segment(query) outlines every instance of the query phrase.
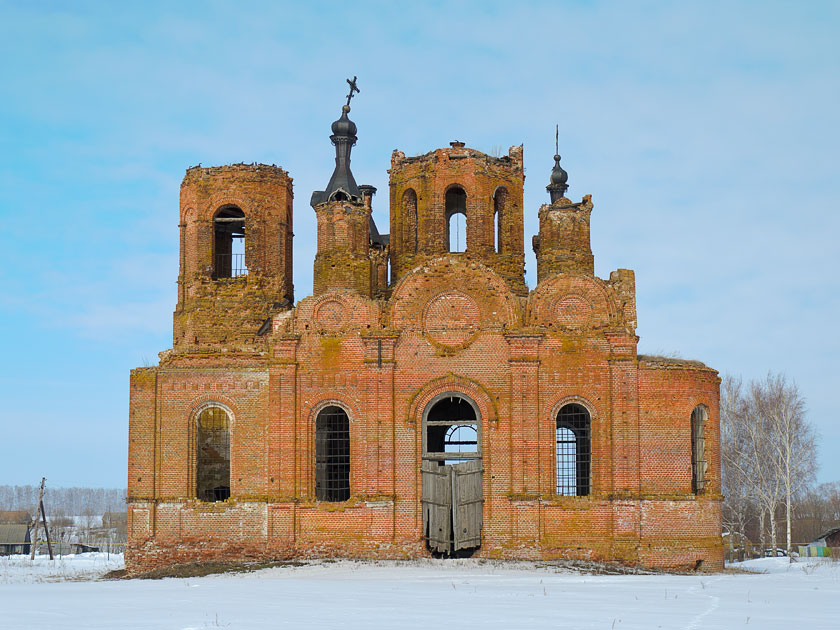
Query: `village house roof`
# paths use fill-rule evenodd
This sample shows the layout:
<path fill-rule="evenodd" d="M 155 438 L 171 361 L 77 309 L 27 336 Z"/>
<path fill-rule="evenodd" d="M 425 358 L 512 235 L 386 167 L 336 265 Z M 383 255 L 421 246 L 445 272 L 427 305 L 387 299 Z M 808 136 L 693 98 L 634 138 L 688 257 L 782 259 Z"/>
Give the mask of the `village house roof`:
<path fill-rule="evenodd" d="M 822 541 L 826 541 L 826 545 L 830 542 L 828 539 L 836 537 L 840 540 L 840 527 L 836 527 L 830 529 L 814 539 L 811 543 L 814 543 Z M 828 546 L 834 546 L 833 544 Z"/>
<path fill-rule="evenodd" d="M 32 520 L 31 514 L 24 510 L 9 510 L 5 511 L 0 511 L 0 524 L 21 524 L 28 525 Z"/>
<path fill-rule="evenodd" d="M 29 528 L 27 524 L 5 523 L 0 523 L 0 544 L 21 544 L 29 542 L 30 538 L 29 533 Z"/>

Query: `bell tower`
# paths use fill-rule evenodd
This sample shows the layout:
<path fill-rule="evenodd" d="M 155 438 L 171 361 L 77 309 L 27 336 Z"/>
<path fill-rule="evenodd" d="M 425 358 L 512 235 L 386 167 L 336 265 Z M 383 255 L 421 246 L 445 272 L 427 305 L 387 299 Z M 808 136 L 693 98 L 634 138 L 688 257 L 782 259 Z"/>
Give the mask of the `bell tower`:
<path fill-rule="evenodd" d="M 262 324 L 271 316 L 293 305 L 292 262 L 292 180 L 283 168 L 259 164 L 234 164 L 209 168 L 198 166 L 188 169 L 181 186 L 180 215 L 180 270 L 178 280 L 178 302 L 174 316 L 174 349 L 195 352 L 210 352 L 244 350 L 254 345 Z"/>
<path fill-rule="evenodd" d="M 416 157 L 409 157 L 397 150 L 392 155 L 390 174 L 391 244 L 392 284 L 425 260 L 449 253 L 479 261 L 497 272 L 516 295 L 524 296 L 528 293 L 524 278 L 523 195 L 524 175 L 522 146 L 512 146 L 506 156 L 494 157 L 466 147 L 463 142 L 453 141 L 450 146 Z"/>

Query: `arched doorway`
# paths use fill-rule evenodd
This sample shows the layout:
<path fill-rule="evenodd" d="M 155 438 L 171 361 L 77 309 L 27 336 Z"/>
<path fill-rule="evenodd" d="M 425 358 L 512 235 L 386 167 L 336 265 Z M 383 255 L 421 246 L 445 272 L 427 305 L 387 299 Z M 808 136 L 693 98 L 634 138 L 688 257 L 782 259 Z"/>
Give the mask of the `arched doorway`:
<path fill-rule="evenodd" d="M 449 392 L 436 396 L 424 410 L 422 427 L 423 457 L 421 468 L 424 537 L 430 550 L 443 555 L 469 555 L 481 545 L 483 498 L 483 469 L 481 451 L 481 417 L 477 405 L 465 395 L 455 392 Z"/>

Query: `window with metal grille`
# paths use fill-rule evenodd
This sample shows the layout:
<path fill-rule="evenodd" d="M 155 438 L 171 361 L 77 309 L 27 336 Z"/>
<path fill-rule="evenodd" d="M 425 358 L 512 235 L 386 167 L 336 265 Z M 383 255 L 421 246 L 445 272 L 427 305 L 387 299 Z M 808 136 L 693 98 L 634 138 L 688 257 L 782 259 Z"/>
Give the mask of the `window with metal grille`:
<path fill-rule="evenodd" d="M 230 497 L 230 424 L 227 412 L 219 407 L 208 407 L 199 414 L 197 421 L 196 468 L 196 495 L 198 499 L 209 502 L 224 501 Z"/>
<path fill-rule="evenodd" d="M 324 501 L 344 501 L 350 498 L 350 443 L 349 420 L 347 413 L 339 406 L 327 406 L 316 417 L 315 446 L 315 479 L 316 499 Z"/>
<path fill-rule="evenodd" d="M 691 417 L 691 442 L 692 464 L 692 490 L 694 494 L 703 494 L 705 489 L 706 464 L 705 451 L 705 438 L 706 410 L 701 406 L 697 406 L 693 411 Z"/>
<path fill-rule="evenodd" d="M 214 219 L 214 260 L 213 279 L 235 278 L 247 275 L 248 271 L 245 262 L 245 216 L 242 210 L 234 206 L 228 206 L 219 210 Z"/>
<path fill-rule="evenodd" d="M 567 496 L 586 496 L 590 494 L 590 468 L 591 464 L 590 419 L 589 412 L 581 405 L 572 403 L 561 407 L 556 420 L 556 494 Z"/>

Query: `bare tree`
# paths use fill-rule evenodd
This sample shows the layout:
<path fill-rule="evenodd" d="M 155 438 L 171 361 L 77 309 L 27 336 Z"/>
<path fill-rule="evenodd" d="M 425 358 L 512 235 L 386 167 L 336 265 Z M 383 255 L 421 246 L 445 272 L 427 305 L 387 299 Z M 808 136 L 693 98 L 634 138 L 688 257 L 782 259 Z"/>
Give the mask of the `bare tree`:
<path fill-rule="evenodd" d="M 817 451 L 815 431 L 805 417 L 805 402 L 794 382 L 788 382 L 783 374 L 774 375 L 770 372 L 764 380 L 753 384 L 753 389 L 758 392 L 757 402 L 759 414 L 765 419 L 770 431 L 769 439 L 772 446 L 770 454 L 779 485 L 784 490 L 784 497 L 786 528 L 786 550 L 791 553 L 791 521 L 794 497 L 805 487 L 814 481 L 816 472 Z"/>
<path fill-rule="evenodd" d="M 734 551 L 734 538 L 737 533 L 739 540 L 739 547 L 743 550 L 748 516 L 754 504 L 754 498 L 748 472 L 748 462 L 743 461 L 745 449 L 744 443 L 745 433 L 741 425 L 746 414 L 745 401 L 741 393 L 742 384 L 740 379 L 727 375 L 722 379 L 720 405 L 722 457 L 723 513 L 724 526 L 729 530 L 730 558 Z"/>
<path fill-rule="evenodd" d="M 724 448 L 723 457 L 726 477 L 730 480 L 727 491 L 733 494 L 731 504 L 741 498 L 745 504 L 739 508 L 744 512 L 749 503 L 754 503 L 759 516 L 759 533 L 761 545 L 765 547 L 765 518 L 770 520 L 771 543 L 775 548 L 776 532 L 776 512 L 781 499 L 781 487 L 771 458 L 772 450 L 768 437 L 771 432 L 766 418 L 759 413 L 762 388 L 751 382 L 745 395 L 741 390 L 740 381 L 729 379 L 724 385 L 722 414 L 724 418 Z"/>
<path fill-rule="evenodd" d="M 776 550 L 778 534 L 777 521 L 780 506 L 784 506 L 786 525 L 786 548 L 791 552 L 791 524 L 795 500 L 814 479 L 816 470 L 816 441 L 813 429 L 806 420 L 804 400 L 797 387 L 783 376 L 770 373 L 765 379 L 751 382 L 744 392 L 739 378 L 725 377 L 721 388 L 722 456 L 724 485 L 726 496 L 724 507 L 730 522 L 743 530 L 747 514 L 752 507 L 758 510 L 760 546 L 765 547 L 765 520 L 770 522 L 770 547 Z"/>

